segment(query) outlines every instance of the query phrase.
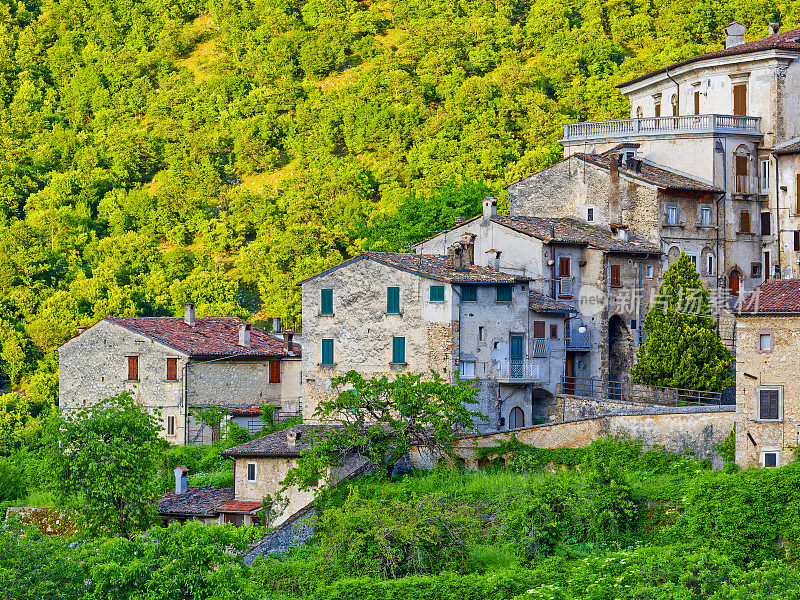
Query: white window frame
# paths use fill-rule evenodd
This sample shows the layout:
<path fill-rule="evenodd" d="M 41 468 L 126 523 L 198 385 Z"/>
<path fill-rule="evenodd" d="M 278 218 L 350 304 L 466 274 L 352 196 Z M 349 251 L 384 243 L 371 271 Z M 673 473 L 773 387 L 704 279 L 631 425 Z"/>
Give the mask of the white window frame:
<path fill-rule="evenodd" d="M 773 349 L 773 337 L 771 333 L 759 333 L 759 342 L 758 347 L 760 352 L 771 352 Z M 765 348 L 763 342 L 765 339 L 768 340 L 768 346 Z"/>
<path fill-rule="evenodd" d="M 679 215 L 679 209 L 678 205 L 674 204 L 670 204 L 665 206 L 665 225 L 678 225 L 680 216 Z M 671 214 L 674 214 L 674 219 L 669 218 Z"/>
<path fill-rule="evenodd" d="M 587 209 L 587 215 L 586 219 L 587 223 L 594 223 L 595 221 L 595 207 L 593 206 L 588 206 Z"/>
<path fill-rule="evenodd" d="M 780 450 L 770 448 L 766 448 L 760 452 L 760 463 L 762 468 L 779 468 L 781 465 L 781 454 Z M 776 463 L 774 467 L 766 467 L 766 454 L 775 454 Z"/>
<path fill-rule="evenodd" d="M 710 227 L 712 224 L 712 219 L 713 215 L 711 206 L 701 205 L 699 208 L 699 226 Z M 708 219 L 704 219 L 704 215 L 708 215 Z"/>
<path fill-rule="evenodd" d="M 245 480 L 249 483 L 255 483 L 257 480 L 257 462 L 247 462 L 246 465 Z M 253 467 L 253 479 L 250 478 L 250 468 L 251 464 Z"/>
<path fill-rule="evenodd" d="M 784 392 L 783 385 L 766 385 L 764 386 L 757 386 L 756 389 L 755 416 L 755 421 L 768 422 L 783 422 L 783 400 Z M 762 390 L 778 390 L 778 419 L 769 419 L 761 418 L 760 411 L 760 394 Z"/>
<path fill-rule="evenodd" d="M 475 369 L 476 365 L 475 361 L 467 361 L 463 360 L 459 362 L 459 377 L 462 379 L 471 379 L 475 378 Z M 471 373 L 467 372 L 471 370 Z"/>
<path fill-rule="evenodd" d="M 645 277 L 648 279 L 652 279 L 654 275 L 654 269 L 653 265 L 646 265 L 645 270 Z"/>
<path fill-rule="evenodd" d="M 698 265 L 698 255 L 694 253 L 687 253 L 689 252 L 685 253 L 689 259 L 693 264 L 695 268 L 698 272 L 699 274 Z"/>
<path fill-rule="evenodd" d="M 176 417 L 172 415 L 168 415 L 166 425 L 166 437 L 175 437 L 177 429 L 176 426 Z M 170 434 L 170 422 L 172 426 L 172 431 Z"/>
<path fill-rule="evenodd" d="M 770 186 L 769 177 L 770 170 L 769 167 L 770 159 L 761 159 L 759 162 L 759 179 L 760 193 L 763 195 L 768 195 Z"/>

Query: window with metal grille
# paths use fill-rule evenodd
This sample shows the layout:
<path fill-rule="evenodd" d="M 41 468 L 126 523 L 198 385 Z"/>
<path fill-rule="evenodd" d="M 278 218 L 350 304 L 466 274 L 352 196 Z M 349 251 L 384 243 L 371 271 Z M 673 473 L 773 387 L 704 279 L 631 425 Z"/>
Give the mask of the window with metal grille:
<path fill-rule="evenodd" d="M 389 314 L 400 314 L 400 287 L 387 287 L 387 307 L 386 312 Z"/>
<path fill-rule="evenodd" d="M 321 304 L 320 315 L 333 315 L 333 289 L 321 289 Z"/>
<path fill-rule="evenodd" d="M 779 420 L 780 389 L 776 388 L 769 388 L 765 389 L 759 389 L 759 419 L 764 420 Z"/>
<path fill-rule="evenodd" d="M 610 265 L 610 285 L 613 287 L 621 287 L 621 274 L 619 265 Z"/>
<path fill-rule="evenodd" d="M 127 369 L 128 367 L 127 379 L 130 381 L 138 381 L 139 377 L 138 370 L 138 356 L 127 356 Z"/>
<path fill-rule="evenodd" d="M 406 362 L 405 355 L 405 337 L 393 337 L 392 344 L 392 363 L 398 364 L 402 364 Z"/>
<path fill-rule="evenodd" d="M 269 362 L 269 383 L 281 383 L 281 368 L 280 361 L 274 360 Z"/>
<path fill-rule="evenodd" d="M 166 358 L 166 380 L 173 381 L 177 380 L 177 358 Z"/>

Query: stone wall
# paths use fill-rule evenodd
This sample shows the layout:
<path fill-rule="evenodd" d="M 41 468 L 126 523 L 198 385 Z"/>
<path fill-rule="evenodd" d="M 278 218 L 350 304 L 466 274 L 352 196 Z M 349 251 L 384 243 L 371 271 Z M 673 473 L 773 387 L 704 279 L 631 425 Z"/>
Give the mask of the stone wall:
<path fill-rule="evenodd" d="M 743 468 L 763 465 L 763 452 L 777 452 L 779 465 L 795 461 L 800 434 L 800 338 L 800 315 L 743 315 L 738 315 L 736 329 L 736 397 L 737 411 L 736 462 Z M 773 387 L 780 390 L 779 420 L 774 421 L 761 420 L 758 410 L 758 394 L 761 387 Z M 759 336 L 763 333 L 772 335 L 772 351 L 760 351 Z"/>

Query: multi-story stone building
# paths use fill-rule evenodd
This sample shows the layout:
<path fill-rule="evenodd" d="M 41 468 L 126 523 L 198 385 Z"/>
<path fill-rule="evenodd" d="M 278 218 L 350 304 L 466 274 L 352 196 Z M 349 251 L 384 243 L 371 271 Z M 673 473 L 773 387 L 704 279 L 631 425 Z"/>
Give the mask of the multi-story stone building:
<path fill-rule="evenodd" d="M 725 300 L 733 301 L 772 276 L 796 276 L 800 271 L 800 123 L 794 117 L 800 108 L 800 29 L 778 33 L 778 24 L 771 24 L 768 37 L 745 43 L 745 27 L 735 21 L 726 27 L 726 48 L 681 61 L 622 83 L 618 87 L 630 100 L 630 119 L 568 124 L 563 131 L 564 161 L 510 186 L 511 216 L 547 216 L 570 217 L 605 227 L 618 222 L 656 245 L 671 261 L 683 251 L 693 257 L 704 280 Z"/>
<path fill-rule="evenodd" d="M 163 420 L 163 437 L 177 444 L 210 442 L 214 432 L 195 419 L 192 412 L 218 405 L 230 409 L 273 404 L 283 413 L 299 414 L 301 401 L 301 348 L 293 343 L 291 332 L 286 332 L 282 341 L 242 320 L 232 317 L 195 317 L 193 305 L 187 303 L 184 318 L 162 317 L 106 317 L 68 341 L 59 348 L 59 409 L 67 412 L 88 406 L 126 390 L 131 391 L 136 402 L 149 409 L 158 410 Z"/>
<path fill-rule="evenodd" d="M 536 216 L 505 216 L 496 214 L 496 201 L 488 197 L 484 202 L 483 215 L 462 223 L 414 246 L 414 253 L 442 254 L 456 239 L 473 239 L 475 262 L 480 266 L 528 278 L 530 290 L 552 302 L 566 304 L 572 310 L 564 324 L 564 352 L 563 357 L 551 356 L 551 383 L 563 381 L 562 390 L 569 393 L 589 379 L 599 379 L 622 383 L 630 381 L 630 371 L 641 336 L 641 326 L 649 303 L 655 296 L 661 274 L 661 253 L 656 246 L 628 233 L 625 227 L 616 225 L 606 228 L 596 227 L 574 218 L 548 218 Z M 536 412 L 535 398 L 532 403 Z"/>
<path fill-rule="evenodd" d="M 447 255 L 369 252 L 358 256 L 302 282 L 303 326 L 304 422 L 313 422 L 315 408 L 331 391 L 330 379 L 354 369 L 366 377 L 435 371 L 448 378 L 458 376 L 479 381 L 478 405 L 471 407 L 486 415 L 486 420 L 477 424 L 481 430 L 494 430 L 500 426 L 523 427 L 547 414 L 541 407 L 554 393 L 562 375 L 566 346 L 565 317 L 575 309 L 530 287 L 530 275 L 508 273 L 475 262 L 477 255 L 485 250 L 468 235 L 447 247 Z"/>
<path fill-rule="evenodd" d="M 796 460 L 800 438 L 800 355 L 797 350 L 800 339 L 800 279 L 769 280 L 755 290 L 746 300 L 736 314 L 736 388 L 737 394 L 736 463 L 744 468 L 754 466 L 777 467 Z"/>

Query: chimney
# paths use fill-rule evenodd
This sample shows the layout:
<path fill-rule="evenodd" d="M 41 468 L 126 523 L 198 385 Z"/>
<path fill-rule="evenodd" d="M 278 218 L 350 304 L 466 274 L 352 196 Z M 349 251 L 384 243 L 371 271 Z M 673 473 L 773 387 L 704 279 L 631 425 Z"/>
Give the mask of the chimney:
<path fill-rule="evenodd" d="M 500 256 L 502 253 L 502 251 L 494 249 L 487 250 L 487 253 L 494 253 L 493 262 L 493 266 L 494 270 L 499 271 L 500 269 Z"/>
<path fill-rule="evenodd" d="M 82 333 L 88 329 L 88 326 L 85 326 L 79 325 L 77 328 L 78 335 L 82 334 Z"/>
<path fill-rule="evenodd" d="M 724 27 L 725 35 L 726 33 L 725 46 L 726 49 L 740 45 L 744 43 L 744 38 L 747 27 L 738 21 L 734 21 Z"/>
<path fill-rule="evenodd" d="M 609 162 L 610 171 L 612 178 L 616 177 L 618 175 L 619 167 L 619 161 L 620 155 L 617 155 L 617 157 L 612 156 Z"/>
<path fill-rule="evenodd" d="M 293 352 L 294 347 L 293 346 L 293 338 L 294 332 L 291 330 L 286 330 L 283 332 L 284 342 L 284 347 L 287 352 Z"/>
<path fill-rule="evenodd" d="M 288 429 L 286 434 L 287 440 L 287 444 L 290 448 L 294 448 L 297 442 L 301 436 L 301 431 L 298 430 Z"/>
<path fill-rule="evenodd" d="M 241 323 L 239 326 L 239 338 L 238 345 L 247 348 L 251 348 L 251 324 L 247 323 Z"/>
<path fill-rule="evenodd" d="M 483 212 L 482 217 L 484 222 L 489 220 L 497 215 L 497 200 L 490 197 L 486 197 L 483 201 Z"/>
<path fill-rule="evenodd" d="M 281 319 L 278 317 L 274 317 L 272 322 L 273 326 L 273 333 L 278 334 L 281 332 Z"/>
<path fill-rule="evenodd" d="M 184 323 L 190 326 L 194 327 L 196 323 L 195 322 L 195 307 L 194 303 L 186 303 L 184 306 Z"/>
<path fill-rule="evenodd" d="M 464 216 L 460 215 L 454 217 L 454 225 L 458 225 L 463 223 L 467 220 Z"/>
<path fill-rule="evenodd" d="M 780 22 L 771 22 L 768 26 L 769 36 L 771 36 L 775 35 L 779 33 L 780 26 Z"/>
<path fill-rule="evenodd" d="M 475 240 L 478 235 L 470 233 L 465 233 L 461 235 L 461 242 L 464 249 L 462 256 L 467 259 L 469 265 L 474 265 L 474 252 Z"/>
<path fill-rule="evenodd" d="M 175 481 L 175 494 L 180 495 L 186 493 L 187 489 L 188 473 L 189 471 L 187 467 L 183 465 L 179 465 L 174 469 Z"/>

